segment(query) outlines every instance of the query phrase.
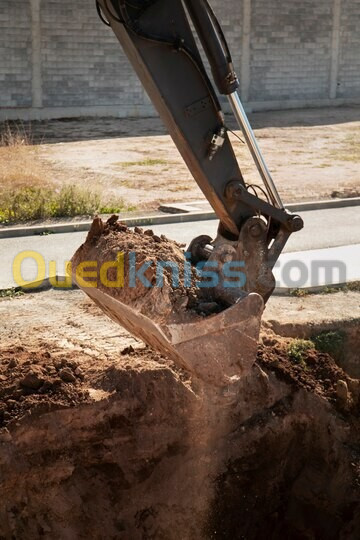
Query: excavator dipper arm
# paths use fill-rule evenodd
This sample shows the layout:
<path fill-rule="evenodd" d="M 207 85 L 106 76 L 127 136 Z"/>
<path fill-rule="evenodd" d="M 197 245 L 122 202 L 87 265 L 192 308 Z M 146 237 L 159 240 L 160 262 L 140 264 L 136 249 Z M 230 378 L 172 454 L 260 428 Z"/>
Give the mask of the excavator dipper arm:
<path fill-rule="evenodd" d="M 193 264 L 206 263 L 216 270 L 217 285 L 199 290 L 201 303 L 221 306 L 221 312 L 203 317 L 190 310 L 185 313 L 168 312 L 167 289 L 150 289 L 148 304 L 146 294 L 134 303 L 126 290 L 120 294 L 103 287 L 89 287 L 78 281 L 79 286 L 97 303 L 106 314 L 133 334 L 161 352 L 205 382 L 218 386 L 227 386 L 250 371 L 255 361 L 262 311 L 275 286 L 272 270 L 290 234 L 303 226 L 301 218 L 286 212 L 263 158 L 237 92 L 239 84 L 222 30 L 207 0 L 97 0 L 97 10 L 102 20 L 113 30 L 194 178 L 215 211 L 220 221 L 216 240 L 204 235 L 194 239 L 188 249 Z M 231 144 L 225 119 L 218 96 L 227 96 L 265 187 L 246 185 Z M 77 279 L 75 268 L 98 244 L 103 225 L 98 218 L 94 223 L 86 242 L 73 257 L 73 276 Z M 245 281 L 228 281 L 227 264 L 241 267 Z M 211 81 L 204 64 L 209 64 L 215 86 Z M 200 54 L 200 43 L 205 54 Z"/>
<path fill-rule="evenodd" d="M 207 0 L 97 0 L 98 13 L 111 27 L 117 37 L 194 178 L 215 211 L 220 221 L 217 244 L 222 241 L 239 242 L 239 236 L 250 217 L 252 225 L 245 233 L 250 236 L 246 250 L 240 245 L 236 256 L 251 252 L 247 258 L 248 287 L 252 286 L 266 301 L 275 286 L 270 272 L 291 233 L 303 227 L 301 217 L 288 214 L 284 209 L 279 195 L 261 153 L 237 92 L 239 84 L 223 32 Z M 229 138 L 225 118 L 220 105 L 219 94 L 227 96 L 266 189 L 246 186 Z M 195 29 L 211 70 L 212 76 L 217 88 L 216 92 L 207 72 L 195 38 L 192 25 Z M 199 253 L 199 247 L 205 258 L 211 256 L 211 246 L 200 246 L 196 241 L 190 246 Z M 257 284 L 254 276 L 261 267 L 261 283 Z M 259 236 L 261 236 L 261 255 L 259 251 Z M 266 197 L 260 198 L 259 191 Z"/>

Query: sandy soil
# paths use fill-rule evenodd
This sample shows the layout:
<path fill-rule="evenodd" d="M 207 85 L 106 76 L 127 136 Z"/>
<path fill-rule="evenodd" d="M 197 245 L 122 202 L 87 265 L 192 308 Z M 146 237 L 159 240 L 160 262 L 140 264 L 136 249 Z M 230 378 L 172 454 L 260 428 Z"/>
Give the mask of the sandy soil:
<path fill-rule="evenodd" d="M 136 249 L 136 271 L 143 265 L 150 264 L 143 277 L 152 285 L 157 284 L 158 275 L 153 263 L 157 261 L 171 261 L 176 264 L 180 276 L 184 274 L 184 254 L 180 244 L 163 236 L 156 236 L 151 229 L 145 229 L 137 227 L 133 230 L 120 222 L 115 214 L 105 222 L 99 218 L 95 218 L 85 241 L 79 248 L 72 258 L 73 278 L 77 282 L 77 269 L 80 264 L 89 261 L 96 261 L 99 268 L 114 261 L 114 254 L 122 253 L 124 262 L 122 274 L 119 279 L 119 267 L 107 270 L 107 278 L 112 284 L 123 280 L 122 286 L 107 285 L 101 277 L 97 275 L 98 289 L 137 309 L 139 313 L 143 313 L 155 320 L 162 321 L 175 312 L 182 312 L 184 317 L 186 310 L 196 310 L 201 302 L 198 296 L 200 291 L 194 287 L 184 287 L 182 283 L 174 283 L 172 270 L 168 268 L 163 268 L 163 286 L 151 289 L 139 280 L 136 287 L 128 287 L 129 279 L 130 254 Z M 194 270 L 190 268 L 192 284 L 197 278 Z"/>
<path fill-rule="evenodd" d="M 0 487 L 4 503 L 0 509 L 0 536 L 4 538 L 30 539 L 97 538 L 185 540 L 283 538 L 335 540 L 360 537 L 360 522 L 359 383 L 341 370 L 329 356 L 308 351 L 301 366 L 290 362 L 286 352 L 287 339 L 277 337 L 265 327 L 257 363 L 251 373 L 227 388 L 225 392 L 194 378 L 131 338 L 107 318 L 78 291 L 49 291 L 0 301 L 0 439 Z M 359 295 L 351 294 L 346 299 L 332 295 L 332 305 L 339 313 L 344 303 L 358 302 Z M 325 307 L 324 299 L 319 297 L 319 307 Z"/>
<path fill-rule="evenodd" d="M 28 294 L 12 299 L 0 299 L 0 315 L 2 322 L 0 329 L 0 342 L 2 347 L 20 346 L 27 345 L 33 348 L 44 342 L 55 351 L 61 350 L 70 352 L 77 352 L 96 357 L 103 361 L 111 360 L 120 351 L 129 346 L 138 348 L 143 346 L 142 342 L 134 338 L 120 326 L 110 320 L 82 291 L 76 290 L 70 291 L 50 290 L 43 292 Z M 272 296 L 268 303 L 263 316 L 265 334 L 269 328 L 278 334 L 290 337 L 307 337 L 312 333 L 329 328 L 341 328 L 347 325 L 359 329 L 359 319 L 360 293 L 356 292 L 340 293 L 325 295 L 313 295 L 302 298 Z M 354 356 L 360 365 L 359 349 L 354 347 Z"/>
<path fill-rule="evenodd" d="M 38 160 L 37 169 L 46 182 L 59 184 L 71 182 L 101 190 L 105 193 L 123 197 L 126 203 L 140 208 L 155 209 L 160 203 L 201 199 L 202 195 L 190 175 L 170 138 L 164 131 L 159 119 L 75 119 L 33 123 L 31 127 L 32 140 L 39 145 L 32 158 Z M 329 198 L 333 195 L 342 196 L 358 195 L 360 180 L 359 156 L 360 108 L 333 108 L 259 113 L 250 115 L 260 144 L 284 201 L 288 202 Z M 246 181 L 259 183 L 258 176 L 246 149 L 234 135 L 230 134 Z M 228 118 L 229 127 L 236 129 L 234 122 Z"/>

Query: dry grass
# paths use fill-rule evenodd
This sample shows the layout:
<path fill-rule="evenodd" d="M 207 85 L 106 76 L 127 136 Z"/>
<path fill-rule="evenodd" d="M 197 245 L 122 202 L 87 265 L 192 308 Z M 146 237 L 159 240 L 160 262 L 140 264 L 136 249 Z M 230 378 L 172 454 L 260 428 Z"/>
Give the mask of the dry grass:
<path fill-rule="evenodd" d="M 13 190 L 29 186 L 45 186 L 50 184 L 44 177 L 44 171 L 38 156 L 38 148 L 34 146 L 26 146 L 21 144 L 17 146 L 10 146 L 0 147 L 0 190 L 9 189 Z"/>
<path fill-rule="evenodd" d="M 33 140 L 31 130 L 31 124 L 27 127 L 21 122 L 5 122 L 2 127 L 0 133 L 0 147 L 12 147 L 27 146 L 32 144 Z"/>
<path fill-rule="evenodd" d="M 168 188 L 169 191 L 173 193 L 185 191 L 188 191 L 192 189 L 192 187 L 186 184 L 183 184 L 177 185 L 176 184 Z"/>
<path fill-rule="evenodd" d="M 354 133 L 348 134 L 345 138 L 343 144 L 340 148 L 336 150 L 331 152 L 331 156 L 342 161 L 346 161 L 356 163 L 360 163 L 360 130 L 358 130 Z"/>
<path fill-rule="evenodd" d="M 136 167 L 152 167 L 162 165 L 167 165 L 170 163 L 166 160 L 162 159 L 155 159 L 145 158 L 145 159 L 137 161 L 118 162 L 114 164 L 116 166 L 125 168 Z"/>
<path fill-rule="evenodd" d="M 103 200 L 99 192 L 68 184 L 56 185 L 56 178 L 49 174 L 39 155 L 39 147 L 32 145 L 31 134 L 21 129 L 21 125 L 5 123 L 0 133 L 0 223 L 11 223 L 55 217 L 90 216 L 96 213 L 111 213 L 131 210 L 135 207 L 128 207 L 121 198 Z"/>

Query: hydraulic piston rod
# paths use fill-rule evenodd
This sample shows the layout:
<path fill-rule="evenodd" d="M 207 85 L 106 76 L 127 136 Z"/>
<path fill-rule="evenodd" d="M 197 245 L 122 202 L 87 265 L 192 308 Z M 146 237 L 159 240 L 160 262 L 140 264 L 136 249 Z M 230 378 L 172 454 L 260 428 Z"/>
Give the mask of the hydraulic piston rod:
<path fill-rule="evenodd" d="M 268 192 L 273 205 L 283 210 L 284 207 L 269 170 L 265 162 L 251 126 L 238 94 L 236 91 L 228 95 L 228 98 L 234 114 L 242 131 L 248 147 Z"/>
<path fill-rule="evenodd" d="M 235 72 L 233 66 L 230 52 L 220 26 L 207 0 L 185 0 L 186 5 L 211 66 L 215 82 L 220 93 L 228 96 L 234 114 L 242 130 L 247 144 L 267 190 L 271 203 L 276 207 L 280 209 L 284 208 L 283 204 L 263 157 L 246 114 L 236 90 L 240 86 Z"/>

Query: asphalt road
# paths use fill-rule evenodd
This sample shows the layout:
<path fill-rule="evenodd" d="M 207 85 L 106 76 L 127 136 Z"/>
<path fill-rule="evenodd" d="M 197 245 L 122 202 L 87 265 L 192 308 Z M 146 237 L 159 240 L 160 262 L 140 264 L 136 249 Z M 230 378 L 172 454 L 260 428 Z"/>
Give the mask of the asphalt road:
<path fill-rule="evenodd" d="M 292 235 L 284 251 L 286 254 L 293 253 L 294 257 L 298 257 L 300 252 L 308 252 L 304 259 L 308 260 L 314 250 L 322 250 L 347 245 L 346 249 L 329 251 L 332 257 L 345 257 L 347 264 L 352 266 L 348 273 L 348 279 L 360 279 L 360 268 L 357 272 L 359 251 L 360 239 L 360 207 L 348 207 L 304 212 L 301 214 L 304 220 L 305 226 L 303 230 Z M 0 239 L 1 266 L 0 279 L 0 289 L 2 289 L 16 285 L 13 276 L 13 263 L 16 256 L 20 253 L 26 251 L 36 251 L 44 260 L 48 275 L 49 261 L 55 261 L 57 274 L 64 274 L 65 262 L 69 260 L 74 252 L 84 240 L 86 236 L 86 231 L 77 233 L 57 234 L 45 236 L 36 236 L 4 239 Z M 180 242 L 187 244 L 195 237 L 202 234 L 207 234 L 213 237 L 216 235 L 217 220 L 204 221 L 152 226 L 152 228 L 156 234 L 163 234 Z M 23 278 L 27 280 L 35 279 L 37 272 L 36 264 L 33 259 L 28 258 L 23 261 L 21 268 Z M 285 260 L 289 260 L 288 254 Z M 353 250 L 350 245 L 354 245 Z"/>

